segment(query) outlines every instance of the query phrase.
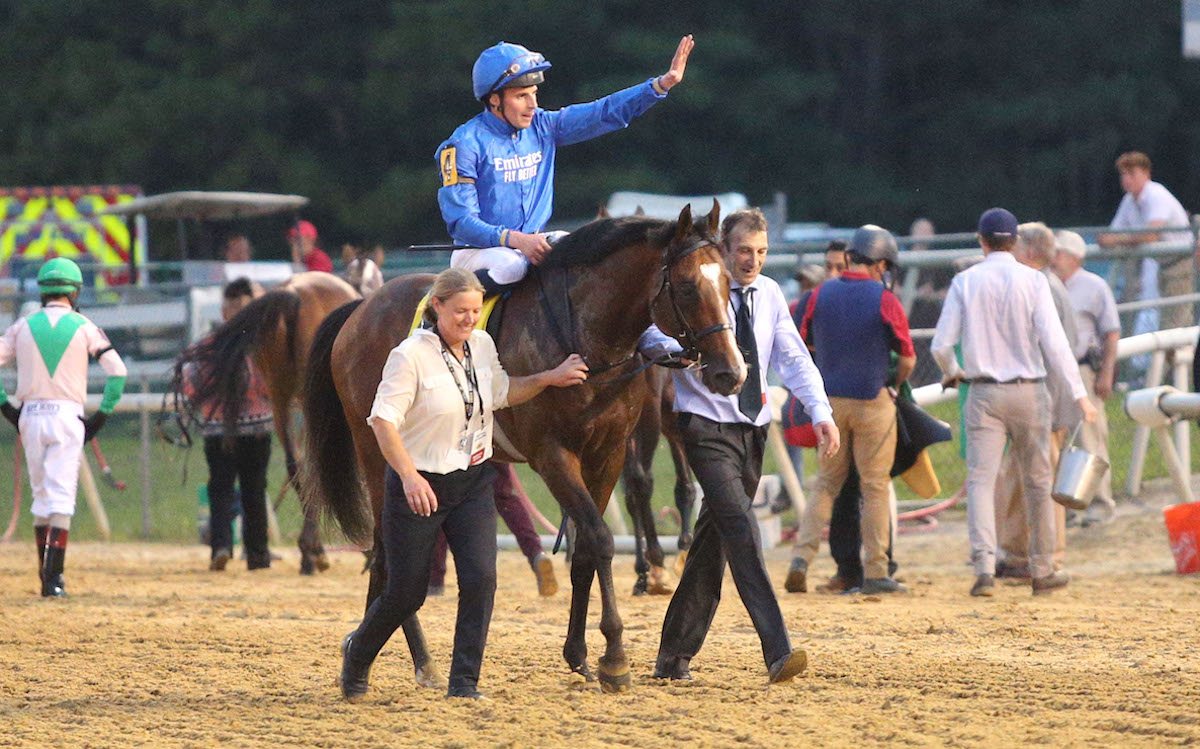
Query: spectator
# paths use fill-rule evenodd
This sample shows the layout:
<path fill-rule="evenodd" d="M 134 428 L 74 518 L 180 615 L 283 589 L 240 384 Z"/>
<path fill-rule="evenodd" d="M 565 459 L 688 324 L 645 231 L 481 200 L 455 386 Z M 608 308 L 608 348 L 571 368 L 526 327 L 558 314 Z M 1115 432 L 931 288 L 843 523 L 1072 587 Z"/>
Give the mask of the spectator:
<path fill-rule="evenodd" d="M 303 266 L 309 271 L 320 271 L 333 273 L 332 259 L 317 246 L 318 234 L 316 227 L 309 221 L 301 220 L 287 231 L 287 237 L 291 251 L 292 261 L 295 266 Z"/>
<path fill-rule="evenodd" d="M 234 418 L 234 438 L 227 438 L 227 402 L 217 395 L 205 396 L 196 394 L 208 390 L 204 381 L 211 355 L 205 353 L 205 341 L 194 347 L 193 363 L 185 365 L 183 373 L 184 391 L 198 420 L 204 441 L 204 451 L 209 470 L 208 493 L 211 511 L 210 530 L 210 571 L 223 571 L 232 556 L 232 523 L 236 514 L 235 482 L 240 488 L 243 526 L 243 544 L 249 570 L 269 568 L 271 559 L 267 541 L 268 529 L 266 487 L 273 425 L 272 408 L 267 390 L 256 368 L 248 357 L 245 361 L 247 382 L 241 404 Z M 247 278 L 239 278 L 227 285 L 223 293 L 222 316 L 226 323 L 254 299 L 254 289 Z"/>
<path fill-rule="evenodd" d="M 1011 252 L 1017 242 L 1018 226 L 1014 215 L 1000 207 L 983 212 L 978 225 L 979 242 L 985 256 L 982 262 L 956 275 L 950 287 L 931 347 L 944 376 L 944 388 L 964 380 L 971 382 L 966 401 L 968 524 L 972 560 L 976 576 L 970 596 L 993 596 L 996 554 L 994 490 L 1007 441 L 1023 470 L 1026 505 L 1032 529 L 1029 562 L 1034 595 L 1045 594 L 1066 586 L 1070 577 L 1053 566 L 1053 517 L 1049 450 L 1050 422 L 1049 398 L 1044 381 L 1048 370 L 1062 372 L 1071 383 L 1071 393 L 1086 420 L 1095 419 L 1095 409 L 1087 397 L 1044 275 L 1017 263 Z M 956 345 L 961 342 L 963 363 L 957 360 Z"/>
<path fill-rule="evenodd" d="M 947 289 L 954 275 L 951 268 L 944 266 L 935 266 L 915 269 L 919 275 L 914 299 L 906 300 L 906 308 L 912 327 L 925 328 L 935 325 Z M 909 240 L 930 239 L 936 235 L 936 230 L 932 220 L 922 217 L 914 220 L 910 227 Z M 905 250 L 910 251 L 926 251 L 931 249 L 928 242 L 912 241 Z"/>
<path fill-rule="evenodd" d="M 346 280 L 364 297 L 368 296 L 382 287 L 384 280 L 378 265 L 369 257 L 365 245 L 358 245 L 347 243 L 342 245 L 342 260 L 346 268 L 345 275 Z"/>
<path fill-rule="evenodd" d="M 1022 470 L 1014 450 L 1005 454 L 995 490 L 995 510 L 997 533 L 997 551 L 996 576 L 1023 579 L 1030 578 L 1028 560 L 1030 531 L 1025 511 Z M 1040 271 L 1047 279 L 1058 317 L 1070 346 L 1075 347 L 1077 339 L 1075 312 L 1066 288 L 1052 270 L 1052 264 L 1057 251 L 1054 234 L 1043 222 L 1019 224 L 1018 231 L 1019 239 L 1014 255 L 1020 263 Z M 1050 460 L 1052 474 L 1056 471 L 1060 452 L 1068 430 L 1078 422 L 1078 412 L 1071 398 L 1069 382 L 1057 372 L 1049 372 L 1047 386 L 1052 410 L 1051 427 Z M 1054 506 L 1055 521 L 1054 570 L 1062 570 L 1065 559 L 1066 509 L 1056 502 Z"/>
<path fill-rule="evenodd" d="M 900 355 L 895 384 L 905 381 L 915 366 L 916 358 L 905 315 L 898 299 L 881 281 L 897 267 L 898 253 L 894 236 L 879 227 L 868 225 L 857 230 L 847 251 L 849 267 L 839 278 L 822 285 L 808 300 L 800 328 L 801 336 L 813 347 L 815 360 L 824 380 L 838 431 L 845 436 L 846 449 L 838 454 L 822 456 L 819 462 L 819 490 L 800 523 L 789 578 L 802 593 L 806 588 L 807 569 L 818 550 L 822 531 L 831 518 L 834 497 L 842 491 L 852 466 L 858 472 L 863 501 L 860 524 L 863 547 L 863 593 L 889 593 L 907 590 L 890 576 L 887 556 L 891 537 L 890 472 L 895 456 L 897 434 L 896 407 L 887 386 L 890 349 Z"/>
<path fill-rule="evenodd" d="M 1061 231 L 1057 234 L 1055 269 L 1069 294 L 1075 312 L 1078 334 L 1074 354 L 1079 363 L 1079 371 L 1089 398 L 1098 413 L 1094 423 L 1085 423 L 1080 432 L 1084 449 L 1108 460 L 1108 427 L 1104 403 L 1113 391 L 1117 349 L 1121 333 L 1114 295 L 1103 278 L 1082 268 L 1087 247 L 1082 237 L 1071 231 Z M 1115 505 L 1112 494 L 1111 472 L 1106 472 L 1094 501 L 1082 521 L 1086 525 L 1103 522 L 1111 517 Z"/>
<path fill-rule="evenodd" d="M 251 244 L 248 238 L 242 234 L 235 234 L 228 237 L 224 243 L 222 250 L 223 259 L 227 262 L 250 262 L 253 253 Z"/>
<path fill-rule="evenodd" d="M 921 217 L 914 220 L 910 227 L 910 238 L 914 240 L 931 238 L 936 235 L 936 230 L 932 221 L 927 218 Z M 909 250 L 929 250 L 928 243 L 920 242 L 914 242 L 909 245 Z"/>
<path fill-rule="evenodd" d="M 1151 229 L 1165 227 L 1184 227 L 1188 225 L 1188 214 L 1180 203 L 1164 185 L 1151 179 L 1151 161 L 1145 153 L 1131 151 L 1121 155 L 1116 162 L 1124 195 L 1110 225 L 1112 229 Z M 1162 313 L 1162 326 L 1159 309 L 1145 309 L 1138 312 L 1134 325 L 1134 334 L 1191 325 L 1195 322 L 1187 305 L 1167 307 Z M 1096 238 L 1101 247 L 1133 247 L 1153 241 L 1191 242 L 1192 238 L 1190 231 L 1174 232 L 1145 231 L 1136 233 L 1104 233 Z M 1171 260 L 1164 274 L 1163 285 L 1168 296 L 1190 293 L 1193 289 L 1192 257 L 1186 254 Z M 1150 258 L 1142 258 L 1140 265 L 1137 299 L 1144 300 L 1159 299 L 1159 262 Z M 1126 286 L 1124 300 L 1133 299 L 1132 287 Z"/>

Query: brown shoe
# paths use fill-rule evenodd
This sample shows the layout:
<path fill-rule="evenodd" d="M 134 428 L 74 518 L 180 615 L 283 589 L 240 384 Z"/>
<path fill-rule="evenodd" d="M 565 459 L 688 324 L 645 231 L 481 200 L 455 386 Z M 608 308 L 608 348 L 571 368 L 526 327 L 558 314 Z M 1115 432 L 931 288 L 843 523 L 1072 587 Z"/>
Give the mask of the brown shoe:
<path fill-rule="evenodd" d="M 989 574 L 982 574 L 977 576 L 974 584 L 970 590 L 970 596 L 975 597 L 992 597 L 994 592 L 994 576 Z"/>
<path fill-rule="evenodd" d="M 536 577 L 539 596 L 544 597 L 554 596 L 558 592 L 558 587 L 551 558 L 542 551 L 535 558 L 531 564 Z"/>
<path fill-rule="evenodd" d="M 796 648 L 790 654 L 779 659 L 769 666 L 769 683 L 773 684 L 786 683 L 804 671 L 807 665 L 807 657 L 804 649 Z"/>
<path fill-rule="evenodd" d="M 1068 573 L 1060 570 L 1041 578 L 1034 578 L 1032 581 L 1032 589 L 1033 595 L 1044 595 L 1049 594 L 1059 589 L 1066 587 L 1070 579 Z"/>
<path fill-rule="evenodd" d="M 785 582 L 785 590 L 790 593 L 803 593 L 807 592 L 807 582 L 806 578 L 808 565 L 805 559 L 801 557 L 796 557 L 792 559 Z"/>
<path fill-rule="evenodd" d="M 851 587 L 847 581 L 836 574 L 816 588 L 817 592 L 831 594 L 836 594 L 841 593 L 847 590 Z"/>
<path fill-rule="evenodd" d="M 1031 579 L 1031 576 L 1028 564 L 1015 563 L 1006 561 L 996 561 L 995 578 L 1003 578 L 1025 580 Z"/>

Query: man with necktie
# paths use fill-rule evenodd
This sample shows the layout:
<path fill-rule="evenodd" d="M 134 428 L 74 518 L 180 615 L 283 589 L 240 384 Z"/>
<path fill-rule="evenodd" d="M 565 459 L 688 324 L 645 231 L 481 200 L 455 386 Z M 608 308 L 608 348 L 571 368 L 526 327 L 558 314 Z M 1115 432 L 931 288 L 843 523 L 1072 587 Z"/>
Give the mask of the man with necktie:
<path fill-rule="evenodd" d="M 730 313 L 736 323 L 735 338 L 745 358 L 747 377 L 740 393 L 722 397 L 705 388 L 697 371 L 676 369 L 675 382 L 678 422 L 688 458 L 704 493 L 703 505 L 697 521 L 694 540 L 681 579 L 667 611 L 654 677 L 690 680 L 689 663 L 701 647 L 717 609 L 726 562 L 761 641 L 770 683 L 787 682 L 806 668 L 807 656 L 801 648 L 793 650 L 762 556 L 758 526 L 751 505 L 760 478 L 770 409 L 765 407 L 766 365 L 772 368 L 811 414 L 821 453 L 836 454 L 840 441 L 820 374 L 798 334 L 778 284 L 760 273 L 768 251 L 766 220 L 760 210 L 750 209 L 729 214 L 721 228 L 726 273 L 704 274 L 721 287 L 729 285 Z M 655 356 L 679 350 L 679 345 L 652 326 L 642 338 L 642 351 Z"/>

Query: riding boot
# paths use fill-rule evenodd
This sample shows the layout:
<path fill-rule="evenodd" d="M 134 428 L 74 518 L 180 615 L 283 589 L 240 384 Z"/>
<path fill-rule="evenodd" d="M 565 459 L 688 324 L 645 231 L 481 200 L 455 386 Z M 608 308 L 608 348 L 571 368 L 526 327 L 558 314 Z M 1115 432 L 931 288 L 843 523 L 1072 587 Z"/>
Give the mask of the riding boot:
<path fill-rule="evenodd" d="M 39 525 L 34 526 L 38 557 L 38 576 L 40 581 L 43 576 L 43 571 L 46 545 L 49 525 Z"/>
<path fill-rule="evenodd" d="M 339 682 L 343 697 L 349 701 L 356 701 L 367 693 L 369 686 L 369 674 L 373 659 L 364 664 L 354 659 L 351 653 L 355 632 L 351 632 L 343 638 L 341 646 L 343 661 Z"/>
<path fill-rule="evenodd" d="M 485 299 L 500 295 L 510 290 L 516 286 L 516 283 L 502 284 L 493 279 L 488 269 L 480 269 L 473 272 L 484 287 L 484 297 Z"/>
<path fill-rule="evenodd" d="M 64 529 L 51 527 L 48 533 L 42 572 L 42 597 L 63 597 L 67 595 L 63 578 L 63 573 L 68 535 L 68 531 Z"/>

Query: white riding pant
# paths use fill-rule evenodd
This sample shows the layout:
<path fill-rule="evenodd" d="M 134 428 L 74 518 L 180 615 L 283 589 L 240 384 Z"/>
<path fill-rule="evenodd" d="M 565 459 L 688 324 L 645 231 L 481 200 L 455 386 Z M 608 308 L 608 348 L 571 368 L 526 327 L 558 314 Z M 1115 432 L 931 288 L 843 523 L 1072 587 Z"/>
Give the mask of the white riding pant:
<path fill-rule="evenodd" d="M 486 269 L 493 281 L 500 285 L 514 284 L 524 278 L 531 264 L 527 258 L 519 251 L 508 247 L 490 247 L 492 248 L 456 250 L 452 253 L 450 267 L 463 269 L 473 272 Z M 546 232 L 546 239 L 552 245 L 569 233 L 564 231 Z"/>
<path fill-rule="evenodd" d="M 35 517 L 47 517 L 57 514 L 70 516 L 74 515 L 83 442 L 84 425 L 81 419 L 84 410 L 78 402 L 61 400 L 40 400 L 26 402 L 22 408 L 19 422 L 22 445 L 25 452 L 33 498 L 30 510 Z"/>

